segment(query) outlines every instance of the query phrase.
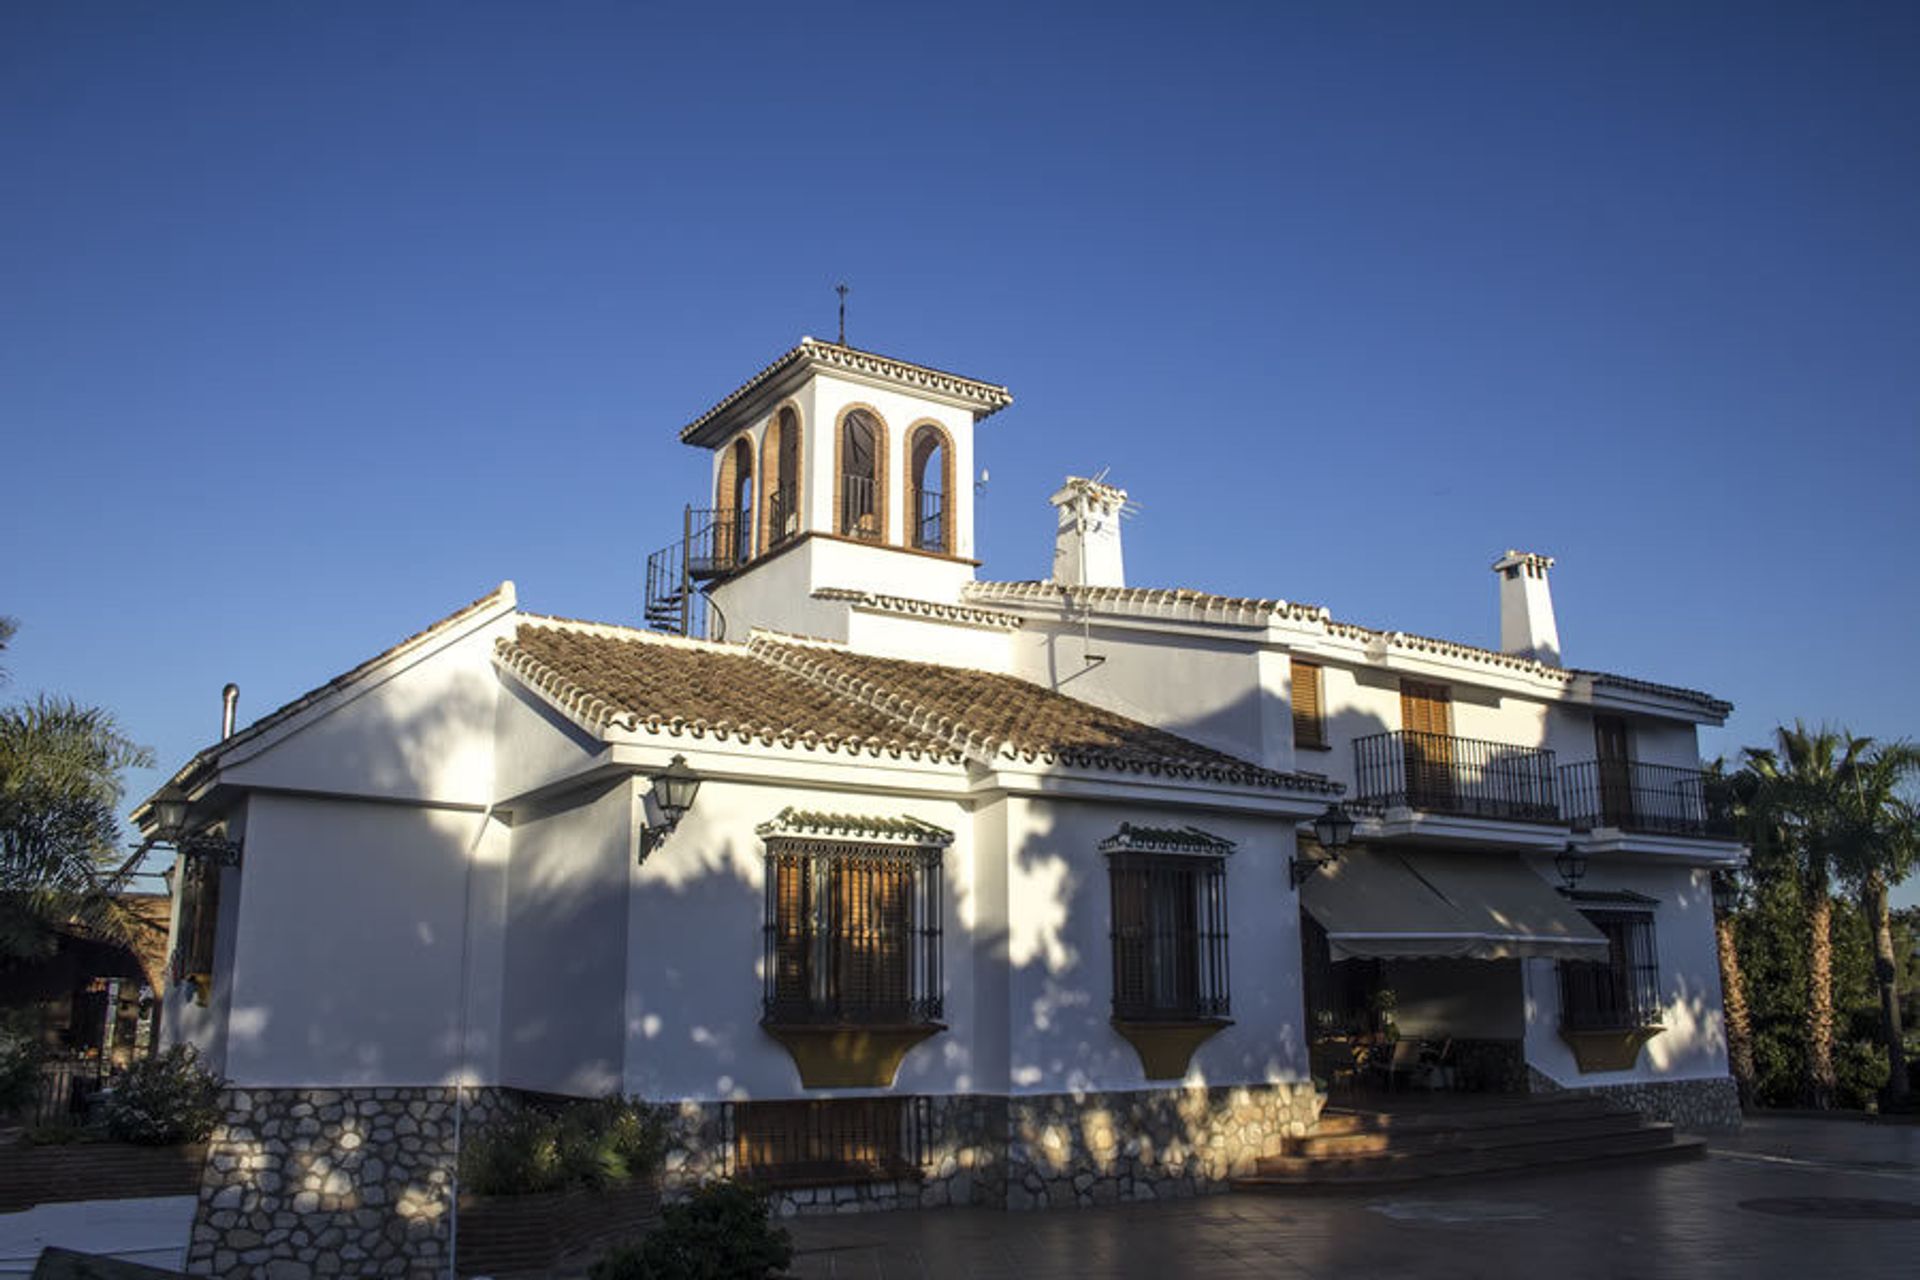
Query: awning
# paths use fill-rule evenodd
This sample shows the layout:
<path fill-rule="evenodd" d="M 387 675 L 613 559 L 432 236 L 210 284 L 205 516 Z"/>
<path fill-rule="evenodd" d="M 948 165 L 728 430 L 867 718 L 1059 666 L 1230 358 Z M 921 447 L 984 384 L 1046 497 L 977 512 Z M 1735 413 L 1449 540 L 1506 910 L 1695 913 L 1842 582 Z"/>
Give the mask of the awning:
<path fill-rule="evenodd" d="M 1356 848 L 1345 851 L 1339 861 L 1312 876 L 1302 888 L 1302 905 L 1327 932 L 1332 959 L 1439 957 L 1486 959 L 1522 957 L 1604 961 L 1608 947 L 1607 938 L 1526 865 L 1511 855 Z"/>

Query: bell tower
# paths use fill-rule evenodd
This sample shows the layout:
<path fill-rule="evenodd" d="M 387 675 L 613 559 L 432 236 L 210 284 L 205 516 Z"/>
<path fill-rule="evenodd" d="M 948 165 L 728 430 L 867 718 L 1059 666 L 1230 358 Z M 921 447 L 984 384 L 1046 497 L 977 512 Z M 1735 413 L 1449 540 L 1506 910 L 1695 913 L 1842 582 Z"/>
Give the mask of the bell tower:
<path fill-rule="evenodd" d="M 753 625 L 832 638 L 843 632 L 845 605 L 817 593 L 870 593 L 956 604 L 973 571 L 973 431 L 979 422 L 1012 402 L 1007 388 L 805 336 L 801 342 L 680 431 L 682 442 L 712 453 L 710 492 L 686 510 L 681 542 L 649 557 L 647 614 L 650 626 L 740 640 Z M 703 626 L 696 624 L 702 603 L 711 603 Z"/>

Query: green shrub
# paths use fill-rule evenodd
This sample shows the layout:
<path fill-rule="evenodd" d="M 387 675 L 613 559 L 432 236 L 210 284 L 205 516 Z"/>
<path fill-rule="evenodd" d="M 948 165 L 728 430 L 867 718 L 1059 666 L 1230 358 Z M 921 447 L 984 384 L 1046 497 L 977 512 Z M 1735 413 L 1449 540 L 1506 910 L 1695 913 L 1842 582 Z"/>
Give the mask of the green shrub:
<path fill-rule="evenodd" d="M 686 1202 L 666 1207 L 661 1222 L 635 1247 L 617 1247 L 592 1265 L 589 1280 L 757 1280 L 784 1271 L 793 1259 L 789 1232 L 772 1224 L 766 1199 L 749 1188 L 730 1182 L 715 1182 L 698 1189 Z"/>
<path fill-rule="evenodd" d="M 0 1116 L 9 1115 L 30 1105 L 37 1095 L 40 1085 L 40 1068 L 45 1053 L 38 1039 L 22 1028 L 0 1025 Z"/>
<path fill-rule="evenodd" d="M 666 1116 L 660 1109 L 635 1100 L 614 1097 L 575 1103 L 554 1112 L 530 1107 L 482 1128 L 463 1142 L 459 1168 L 463 1189 L 477 1195 L 517 1195 L 614 1184 L 653 1173 L 659 1168 L 666 1145 Z"/>
<path fill-rule="evenodd" d="M 185 1043 L 130 1066 L 114 1083 L 113 1087 L 101 1096 L 99 1120 L 109 1136 L 118 1140 L 146 1145 L 165 1145 L 206 1140 L 221 1119 L 219 1096 L 226 1081 L 200 1064 L 196 1048 Z"/>

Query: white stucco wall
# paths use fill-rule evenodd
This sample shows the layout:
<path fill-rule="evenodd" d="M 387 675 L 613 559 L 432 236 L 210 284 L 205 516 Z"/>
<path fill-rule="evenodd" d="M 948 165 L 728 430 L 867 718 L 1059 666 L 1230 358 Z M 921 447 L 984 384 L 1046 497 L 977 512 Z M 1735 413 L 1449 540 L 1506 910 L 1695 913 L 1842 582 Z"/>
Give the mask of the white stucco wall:
<path fill-rule="evenodd" d="M 374 796 L 449 804 L 486 805 L 493 797 L 493 720 L 500 684 L 491 661 L 495 638 L 513 630 L 511 614 L 488 621 L 482 619 L 390 664 L 324 707 L 322 714 L 298 717 L 298 732 L 267 735 L 261 746 L 244 743 L 221 771 L 228 785 L 297 790 L 308 793 Z"/>
<path fill-rule="evenodd" d="M 1580 886 L 1584 891 L 1630 889 L 1660 900 L 1653 914 L 1665 1010 L 1665 1031 L 1645 1046 L 1633 1071 L 1581 1074 L 1570 1048 L 1559 1036 L 1560 997 L 1557 972 L 1553 961 L 1528 961 L 1524 975 L 1527 1007 L 1526 1055 L 1531 1064 L 1564 1086 L 1587 1086 L 1724 1076 L 1728 1074 L 1720 979 L 1712 908 L 1710 872 L 1704 869 L 1666 867 L 1624 860 L 1595 860 Z M 1551 880 L 1551 867 L 1535 867 Z"/>
<path fill-rule="evenodd" d="M 1134 1048 L 1112 1028 L 1111 903 L 1106 861 L 1097 846 L 1124 822 L 1164 826 L 1192 824 L 1240 844 L 1226 865 L 1232 1026 L 1207 1041 L 1195 1054 L 1187 1079 L 1193 1083 L 1234 1084 L 1305 1078 L 1307 1070 L 1299 963 L 1299 931 L 1288 882 L 1287 861 L 1293 851 L 1293 828 L 1288 823 L 1080 802 L 1011 798 L 1005 805 L 1009 822 L 1008 927 L 1011 1093 L 1150 1088 Z"/>
<path fill-rule="evenodd" d="M 917 661 L 932 662 L 1002 673 L 1010 669 L 1012 658 L 1012 637 L 1007 630 L 854 608 L 847 618 L 847 642 L 859 652 Z"/>
<path fill-rule="evenodd" d="M 626 1007 L 626 1088 L 645 1097 L 709 1099 L 796 1096 L 803 1092 L 789 1052 L 761 1029 L 765 910 L 764 845 L 754 829 L 788 807 L 889 817 L 910 816 L 956 832 L 945 858 L 942 938 L 947 1030 L 912 1050 L 900 1068 L 895 1087 L 901 1092 L 948 1093 L 974 1088 L 973 936 L 969 924 L 975 874 L 972 823 L 958 801 L 839 793 L 820 789 L 708 780 L 693 810 L 633 874 L 627 927 L 634 942 L 628 959 Z"/>
<path fill-rule="evenodd" d="M 1285 711 L 1284 693 L 1263 685 L 1261 657 L 1251 643 L 1094 626 L 1088 636 L 1075 622 L 1031 622 L 1013 635 L 1014 673 L 1056 691 L 1142 720 L 1243 759 L 1258 761 L 1269 753 L 1266 737 L 1279 718 L 1267 705 L 1277 699 Z"/>
<path fill-rule="evenodd" d="M 257 793 L 250 802 L 236 927 L 224 1070 L 239 1085 L 279 1086 L 323 1084 L 416 1085 L 450 1081 L 460 1067 L 464 962 L 470 1068 L 478 1079 L 492 1078 L 498 996 L 500 898 L 505 846 L 505 828 L 482 812 Z M 475 908 L 470 927 L 466 915 L 470 891 Z"/>
<path fill-rule="evenodd" d="M 630 956 L 626 899 L 635 838 L 634 783 L 623 777 L 513 815 L 501 1017 L 499 1083 L 540 1091 L 588 1096 L 607 1093 L 621 1086 L 624 1051 L 622 1009 Z"/>

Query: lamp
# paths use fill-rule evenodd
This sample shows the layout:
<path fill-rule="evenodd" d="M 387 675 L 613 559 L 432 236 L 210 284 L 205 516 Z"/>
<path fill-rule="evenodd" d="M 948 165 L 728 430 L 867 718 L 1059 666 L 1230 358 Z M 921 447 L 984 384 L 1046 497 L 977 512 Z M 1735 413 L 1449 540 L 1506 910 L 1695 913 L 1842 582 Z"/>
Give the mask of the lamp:
<path fill-rule="evenodd" d="M 187 825 L 191 802 L 185 791 L 172 783 L 156 794 L 151 805 L 155 833 L 151 842 L 173 846 L 182 857 L 210 859 L 226 867 L 239 865 L 242 848 L 240 843 L 215 834 L 188 832 Z"/>
<path fill-rule="evenodd" d="M 1290 876 L 1293 887 L 1297 890 L 1317 872 L 1337 862 L 1342 848 L 1349 843 L 1355 825 L 1351 816 L 1342 805 L 1334 803 L 1312 822 L 1315 838 L 1325 856 L 1304 858 L 1296 856 L 1290 862 Z"/>
<path fill-rule="evenodd" d="M 1575 888 L 1587 871 L 1588 858 L 1569 842 L 1554 858 L 1554 865 L 1569 890 Z"/>
<path fill-rule="evenodd" d="M 642 837 L 640 855 L 642 861 L 669 836 L 693 805 L 703 779 L 689 767 L 683 755 L 675 754 L 667 767 L 652 779 L 652 792 L 661 815 L 661 822 L 646 829 Z"/>

